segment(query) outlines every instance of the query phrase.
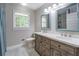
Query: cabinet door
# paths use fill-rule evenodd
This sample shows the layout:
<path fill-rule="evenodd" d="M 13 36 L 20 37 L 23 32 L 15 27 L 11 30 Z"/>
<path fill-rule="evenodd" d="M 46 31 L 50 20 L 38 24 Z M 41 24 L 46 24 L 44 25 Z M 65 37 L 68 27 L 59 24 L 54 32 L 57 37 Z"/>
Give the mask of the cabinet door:
<path fill-rule="evenodd" d="M 50 56 L 50 49 L 46 49 L 45 47 L 45 53 L 44 51 L 45 55 L 46 56 Z"/>
<path fill-rule="evenodd" d="M 40 40 L 37 39 L 35 44 L 35 48 L 38 53 L 39 51 L 39 45 L 38 41 Z"/>
<path fill-rule="evenodd" d="M 37 35 L 36 34 L 35 46 L 36 51 L 39 52 L 40 45 L 41 37 Z"/>
<path fill-rule="evenodd" d="M 44 48 L 42 45 L 40 45 L 39 49 L 39 53 L 42 57 L 43 56 Z"/>
<path fill-rule="evenodd" d="M 44 56 L 45 52 L 45 48 L 42 46 L 40 46 L 40 51 L 39 51 L 41 56 Z"/>
<path fill-rule="evenodd" d="M 50 56 L 50 49 L 46 49 L 45 47 L 42 47 L 41 54 L 43 56 Z"/>
<path fill-rule="evenodd" d="M 62 51 L 62 56 L 74 56 L 74 55 L 64 51 Z"/>
<path fill-rule="evenodd" d="M 61 56 L 61 52 L 55 49 L 51 49 L 51 56 Z"/>
<path fill-rule="evenodd" d="M 40 47 L 39 49 L 41 50 L 39 50 L 40 54 L 40 55 L 45 56 L 49 56 L 50 54 L 50 44 L 48 44 L 43 40 L 42 42 L 41 40 Z"/>

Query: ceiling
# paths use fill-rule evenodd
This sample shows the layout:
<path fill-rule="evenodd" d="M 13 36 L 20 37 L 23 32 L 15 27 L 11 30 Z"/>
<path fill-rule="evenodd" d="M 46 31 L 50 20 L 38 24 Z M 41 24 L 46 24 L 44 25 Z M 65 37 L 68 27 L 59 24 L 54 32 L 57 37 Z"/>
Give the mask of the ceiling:
<path fill-rule="evenodd" d="M 27 6 L 28 7 L 34 10 L 35 10 L 41 7 L 44 3 L 28 3 Z"/>

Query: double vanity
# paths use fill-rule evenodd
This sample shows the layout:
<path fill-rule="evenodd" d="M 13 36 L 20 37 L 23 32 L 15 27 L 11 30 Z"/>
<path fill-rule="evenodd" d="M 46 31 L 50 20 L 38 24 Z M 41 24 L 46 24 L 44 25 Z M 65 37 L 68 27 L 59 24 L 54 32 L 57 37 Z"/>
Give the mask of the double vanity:
<path fill-rule="evenodd" d="M 48 33 L 37 32 L 36 34 L 35 32 L 35 50 L 42 56 L 79 56 L 79 38 L 72 38 L 70 34 L 70 37 L 64 37 L 60 35 Z M 57 15 L 53 15 L 56 16 L 56 20 L 55 18 L 56 24 L 56 31 L 60 32 L 59 31 L 75 32 L 79 32 L 79 3 L 74 3 L 70 4 L 67 4 L 66 6 L 55 11 Z M 51 19 L 47 16 L 49 15 L 42 15 L 42 21 L 48 23 L 45 25 L 46 24 L 42 24 L 42 28 L 40 28 L 44 31 L 42 32 L 46 32 L 48 28 L 49 30 L 50 28 L 48 19 L 49 20 Z M 52 20 L 54 20 L 53 17 Z M 51 26 L 53 27 L 52 24 Z M 46 26 L 43 26 L 44 25 Z"/>
<path fill-rule="evenodd" d="M 59 35 L 47 33 L 37 32 L 35 34 L 35 50 L 40 54 L 38 55 L 45 56 L 79 56 L 79 39 L 78 38 L 64 37 L 63 37 Z"/>

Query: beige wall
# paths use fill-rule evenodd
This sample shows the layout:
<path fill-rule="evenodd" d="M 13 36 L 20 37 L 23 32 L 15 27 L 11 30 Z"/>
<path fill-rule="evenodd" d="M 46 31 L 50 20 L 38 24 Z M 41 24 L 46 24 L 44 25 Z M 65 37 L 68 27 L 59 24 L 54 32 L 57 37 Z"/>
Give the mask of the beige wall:
<path fill-rule="evenodd" d="M 35 15 L 34 11 L 26 7 L 22 6 L 19 4 L 6 4 L 6 10 L 5 8 L 6 12 L 6 35 L 7 47 L 8 47 L 19 44 L 21 43 L 21 39 L 26 39 L 31 36 L 31 35 L 34 31 Z M 30 23 L 31 21 L 31 27 L 29 29 L 21 30 L 17 30 L 13 28 L 13 14 L 14 12 L 18 12 L 26 14 L 29 14 L 30 16 L 30 21 L 31 19 Z"/>

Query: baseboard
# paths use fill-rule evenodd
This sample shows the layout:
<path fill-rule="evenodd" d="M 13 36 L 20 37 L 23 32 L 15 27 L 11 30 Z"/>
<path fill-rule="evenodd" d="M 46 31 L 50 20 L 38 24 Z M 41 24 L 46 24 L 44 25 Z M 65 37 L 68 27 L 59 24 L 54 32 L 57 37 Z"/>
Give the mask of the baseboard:
<path fill-rule="evenodd" d="M 11 50 L 18 47 L 22 46 L 24 44 L 19 44 L 15 45 L 12 46 L 8 47 L 7 46 L 7 51 L 10 50 Z"/>

